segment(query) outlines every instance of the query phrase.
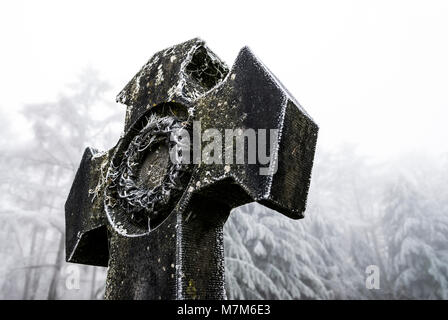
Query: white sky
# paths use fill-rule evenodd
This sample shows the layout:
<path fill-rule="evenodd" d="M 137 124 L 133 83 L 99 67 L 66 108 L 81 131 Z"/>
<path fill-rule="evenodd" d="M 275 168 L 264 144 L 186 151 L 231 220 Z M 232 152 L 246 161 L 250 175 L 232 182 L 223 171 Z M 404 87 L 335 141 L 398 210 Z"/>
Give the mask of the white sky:
<path fill-rule="evenodd" d="M 1 1 L 0 8 L 0 86 L 1 90 L 0 111 L 10 119 L 13 127 L 21 125 L 16 113 L 21 104 L 51 100 L 88 65 L 96 69 L 113 85 L 111 101 L 124 85 L 155 52 L 197 36 L 205 39 L 211 49 L 231 66 L 241 46 L 249 45 L 257 55 L 278 77 L 318 123 L 321 127 L 319 144 L 335 146 L 342 142 L 357 143 L 362 152 L 384 159 L 405 151 L 416 150 L 439 153 L 448 151 L 448 130 L 446 126 L 448 115 L 448 1 L 271 1 L 266 3 L 259 1 L 181 1 L 16 1 Z"/>

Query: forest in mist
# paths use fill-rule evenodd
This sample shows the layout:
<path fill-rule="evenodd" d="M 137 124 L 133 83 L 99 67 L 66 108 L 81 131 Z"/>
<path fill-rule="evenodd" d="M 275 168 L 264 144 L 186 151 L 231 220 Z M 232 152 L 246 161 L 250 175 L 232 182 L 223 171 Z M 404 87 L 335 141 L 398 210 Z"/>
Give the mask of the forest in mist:
<path fill-rule="evenodd" d="M 423 154 L 406 154 L 387 162 L 379 162 L 357 153 L 356 146 L 348 145 L 334 147 L 319 145 L 319 140 L 305 220 L 292 220 L 256 204 L 250 204 L 234 210 L 225 226 L 225 243 L 227 296 L 233 299 L 448 299 L 448 156 L 442 159 L 435 159 Z M 103 299 L 106 269 L 65 263 L 64 204 L 85 147 L 90 146 L 105 149 L 112 147 L 120 135 L 124 119 L 124 108 L 110 99 L 109 85 L 91 70 L 81 74 L 77 82 L 72 85 L 54 101 L 25 105 L 20 112 L 27 125 L 27 138 L 17 139 L 13 123 L 8 123 L 0 110 L 0 299 Z M 366 289 L 366 268 L 370 265 L 377 265 L 380 271 L 380 289 Z M 79 289 L 67 286 L 67 278 L 74 270 L 69 266 L 76 266 L 80 278 Z"/>

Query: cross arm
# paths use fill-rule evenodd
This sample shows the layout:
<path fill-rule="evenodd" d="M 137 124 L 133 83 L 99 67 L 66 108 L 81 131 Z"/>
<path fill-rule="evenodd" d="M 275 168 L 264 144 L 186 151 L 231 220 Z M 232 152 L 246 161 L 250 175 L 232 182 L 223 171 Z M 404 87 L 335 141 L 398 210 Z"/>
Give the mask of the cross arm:
<path fill-rule="evenodd" d="M 102 180 L 108 165 L 108 153 L 101 154 L 91 148 L 86 148 L 65 205 L 66 237 L 66 261 L 71 262 L 101 266 L 107 266 L 109 254 L 108 247 L 108 241 L 106 228 L 107 222 L 104 212 L 103 197 L 103 187 L 101 183 L 97 183 Z"/>
<path fill-rule="evenodd" d="M 218 182 L 230 188 L 216 188 L 216 200 L 228 203 L 232 198 L 234 207 L 249 202 L 256 201 L 295 219 L 302 218 L 305 210 L 318 131 L 318 127 L 313 120 L 278 80 L 246 46 L 240 52 L 231 71 L 222 83 L 202 97 L 196 102 L 196 118 L 201 121 L 202 131 L 216 127 L 223 135 L 227 129 L 254 129 L 257 138 L 256 151 L 258 157 L 260 150 L 260 129 L 265 129 L 268 136 L 271 129 L 277 130 L 277 135 L 270 138 L 267 148 L 270 153 L 270 163 L 263 165 L 258 162 L 251 164 L 247 160 L 242 164 L 226 164 L 224 160 L 222 164 L 202 165 L 197 168 L 190 185 L 194 194 L 202 189 L 213 189 L 212 185 Z M 229 190 L 230 196 L 225 198 L 223 190 Z M 245 146 L 246 157 L 250 146 Z M 223 150 L 223 155 L 229 150 Z"/>

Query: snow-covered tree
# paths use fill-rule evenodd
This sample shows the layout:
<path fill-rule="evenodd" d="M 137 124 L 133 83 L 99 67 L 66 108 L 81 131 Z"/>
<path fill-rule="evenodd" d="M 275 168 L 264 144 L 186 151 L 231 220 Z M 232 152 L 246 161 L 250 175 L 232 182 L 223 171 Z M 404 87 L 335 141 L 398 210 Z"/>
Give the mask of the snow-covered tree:
<path fill-rule="evenodd" d="M 229 298 L 320 299 L 369 298 L 373 295 L 365 289 L 364 270 L 375 258 L 375 251 L 367 236 L 374 227 L 368 217 L 374 209 L 370 187 L 356 180 L 369 177 L 370 181 L 374 178 L 361 157 L 357 156 L 352 149 L 348 148 L 342 152 L 317 152 L 306 218 L 299 221 L 289 219 L 259 205 L 253 204 L 237 209 L 233 212 L 225 228 L 227 281 Z M 359 212 L 360 208 L 366 212 Z"/>
<path fill-rule="evenodd" d="M 16 146 L 12 145 L 2 157 L 2 193 L 1 197 L 2 209 L 0 218 L 6 231 L 1 235 L 17 241 L 1 242 L 9 244 L 8 254 L 0 253 L 3 262 L 9 261 L 4 274 L 1 292 L 11 297 L 27 299 L 40 298 L 54 299 L 63 297 L 63 291 L 58 292 L 58 287 L 63 286 L 65 282 L 59 281 L 64 264 L 64 204 L 79 163 L 81 155 L 85 147 L 93 143 L 110 147 L 118 134 L 113 126 L 122 122 L 124 112 L 118 105 L 106 101 L 113 101 L 112 97 L 106 100 L 104 96 L 109 87 L 107 83 L 101 80 L 93 70 L 86 70 L 73 85 L 53 102 L 25 105 L 22 111 L 31 135 L 26 141 Z M 90 273 L 95 278 L 96 269 L 89 268 Z"/>
<path fill-rule="evenodd" d="M 325 274 L 325 263 L 322 256 L 324 249 L 313 235 L 305 231 L 302 225 L 268 209 L 256 204 L 249 204 L 234 211 L 228 221 L 225 229 L 227 278 L 229 298 L 270 299 L 307 299 L 330 298 L 329 293 L 319 273 Z"/>
<path fill-rule="evenodd" d="M 448 298 L 448 188 L 446 183 L 448 175 L 448 156 L 441 165 L 425 157 L 409 156 L 406 165 L 402 159 L 391 161 L 387 164 L 372 164 L 369 159 L 358 154 L 355 148 L 344 146 L 332 151 L 319 147 L 315 160 L 306 218 L 302 220 L 292 220 L 257 204 L 250 204 L 234 210 L 231 214 L 224 229 L 225 243 L 227 293 L 229 298 L 271 299 L 303 299 Z M 52 102 L 23 106 L 23 129 L 7 123 L 7 114 L 0 108 L 0 133 L 2 140 L 0 159 L 0 291 L 0 298 L 34 299 L 39 298 L 102 298 L 105 269 L 85 266 L 81 269 L 81 290 L 74 292 L 63 291 L 64 251 L 64 204 L 84 148 L 90 144 L 106 150 L 112 147 L 122 129 L 125 109 L 114 103 L 114 95 L 94 72 L 85 72 L 76 83 Z M 381 278 L 381 290 L 369 290 L 365 288 L 366 267 L 373 264 L 379 266 Z M 17 142 L 16 135 L 21 129 L 28 137 Z"/>
<path fill-rule="evenodd" d="M 438 196 L 438 192 L 445 189 L 431 189 L 435 182 L 430 180 L 441 178 L 434 172 L 428 176 L 426 170 L 424 177 L 419 177 L 418 169 L 412 175 L 408 172 L 399 174 L 385 191 L 383 226 L 387 245 L 389 279 L 393 286 L 393 296 L 397 299 L 448 299 L 448 213 L 446 203 L 446 198 L 441 201 Z M 446 175 L 443 179 L 446 184 Z"/>

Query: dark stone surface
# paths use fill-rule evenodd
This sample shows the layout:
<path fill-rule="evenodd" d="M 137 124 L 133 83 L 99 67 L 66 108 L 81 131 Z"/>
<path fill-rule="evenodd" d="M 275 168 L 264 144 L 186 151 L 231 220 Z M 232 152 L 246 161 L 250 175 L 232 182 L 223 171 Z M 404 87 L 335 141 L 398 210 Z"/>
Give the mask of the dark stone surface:
<path fill-rule="evenodd" d="M 226 211 L 210 219 L 186 219 L 192 211 L 184 214 L 177 212 L 170 215 L 159 227 L 149 234 L 138 237 L 126 237 L 119 234 L 109 226 L 111 235 L 110 258 L 105 298 L 108 299 L 225 299 L 224 282 L 224 264 L 222 228 Z M 198 215 L 210 215 L 210 207 L 197 207 L 193 211 Z"/>
<path fill-rule="evenodd" d="M 126 130 L 138 119 L 153 107 L 165 102 L 177 102 L 188 108 L 193 100 L 220 82 L 228 72 L 227 66 L 212 52 L 206 46 L 204 41 L 196 38 L 156 53 L 150 59 L 124 88 L 117 97 L 117 101 L 127 105 Z"/>
<path fill-rule="evenodd" d="M 106 290 L 106 299 L 225 299 L 223 241 L 222 228 L 232 208 L 253 201 L 257 201 L 292 218 L 302 218 L 305 208 L 317 136 L 318 127 L 284 87 L 252 53 L 248 48 L 242 48 L 230 73 L 223 62 L 209 50 L 202 40 L 194 39 L 155 54 L 142 68 L 117 97 L 117 101 L 127 105 L 125 132 L 116 147 L 103 154 L 95 154 L 91 148 L 86 150 L 66 204 L 67 261 L 97 265 L 109 266 Z M 260 169 L 267 166 L 258 164 L 199 164 L 182 167 L 184 179 L 178 183 L 179 196 L 154 198 L 158 207 L 163 207 L 166 213 L 146 222 L 141 219 L 136 223 L 122 204 L 125 198 L 117 190 L 116 168 L 129 157 L 129 145 L 150 120 L 152 115 L 173 118 L 191 131 L 193 120 L 201 120 L 202 132 L 208 128 L 216 128 L 224 135 L 224 129 L 279 129 L 279 135 L 271 145 L 279 152 L 273 160 L 279 165 L 275 175 L 260 175 Z M 154 187 L 151 181 L 167 181 L 174 170 L 165 169 L 168 141 L 160 140 L 160 144 L 153 150 L 166 150 L 156 155 L 152 149 L 131 166 L 137 166 L 138 186 Z M 164 168 L 153 173 L 151 162 Z M 145 207 L 150 218 L 153 209 Z M 127 207 L 135 205 L 130 201 Z"/>
<path fill-rule="evenodd" d="M 106 160 L 108 154 L 94 158 L 91 157 L 99 154 L 94 150 L 88 147 L 85 151 L 67 200 L 65 205 L 66 237 L 66 261 L 99 266 L 108 266 L 108 244 L 106 226 L 106 218 L 103 207 L 102 198 L 97 199 L 93 199 L 93 194 L 89 191 L 96 186 L 101 173 L 101 163 Z"/>
<path fill-rule="evenodd" d="M 257 201 L 292 218 L 302 218 L 305 208 L 317 137 L 318 127 L 283 86 L 246 47 L 241 50 L 229 75 L 220 86 L 201 97 L 196 102 L 196 109 L 195 118 L 202 121 L 202 130 L 209 128 L 218 128 L 222 133 L 227 128 L 233 128 L 278 129 L 280 133 L 277 141 L 274 141 L 273 149 L 278 149 L 278 156 L 276 160 L 278 164 L 277 174 L 271 175 L 260 175 L 260 169 L 265 165 L 255 164 L 239 164 L 232 165 L 226 170 L 225 165 L 202 165 L 195 170 L 191 185 L 196 186 L 199 182 L 202 188 L 221 180 L 225 180 L 238 185 L 246 193 L 236 205 L 247 203 L 247 196 L 253 201 Z M 211 175 L 213 179 L 206 177 Z"/>

